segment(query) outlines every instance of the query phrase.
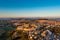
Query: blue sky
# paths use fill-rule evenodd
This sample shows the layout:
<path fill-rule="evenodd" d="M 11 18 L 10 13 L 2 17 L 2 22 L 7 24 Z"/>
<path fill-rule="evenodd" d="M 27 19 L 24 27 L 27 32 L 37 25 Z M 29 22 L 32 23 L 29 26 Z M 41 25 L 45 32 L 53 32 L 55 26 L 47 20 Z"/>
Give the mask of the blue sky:
<path fill-rule="evenodd" d="M 60 15 L 60 0 L 0 0 L 0 17 L 59 17 Z"/>

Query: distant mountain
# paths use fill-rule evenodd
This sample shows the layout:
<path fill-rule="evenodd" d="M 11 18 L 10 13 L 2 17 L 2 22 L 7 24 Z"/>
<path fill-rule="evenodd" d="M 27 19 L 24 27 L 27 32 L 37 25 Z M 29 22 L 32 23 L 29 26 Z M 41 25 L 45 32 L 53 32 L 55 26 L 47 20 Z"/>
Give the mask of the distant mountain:
<path fill-rule="evenodd" d="M 0 18 L 0 20 L 10 20 L 10 18 Z"/>
<path fill-rule="evenodd" d="M 42 20 L 40 19 L 49 20 L 55 20 L 60 21 L 60 18 L 51 18 L 47 17 L 49 18 L 37 17 L 33 17 L 35 18 L 0 18 L 0 20 L 19 20 L 23 19 L 28 20 L 38 20 L 36 19 Z"/>

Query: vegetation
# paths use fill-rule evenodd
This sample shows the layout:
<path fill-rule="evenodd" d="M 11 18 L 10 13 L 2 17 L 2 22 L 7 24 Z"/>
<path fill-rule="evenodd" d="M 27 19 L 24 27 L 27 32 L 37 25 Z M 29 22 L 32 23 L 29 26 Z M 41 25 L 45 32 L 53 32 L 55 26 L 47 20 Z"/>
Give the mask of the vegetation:
<path fill-rule="evenodd" d="M 53 28 L 56 34 L 60 34 L 60 27 L 55 27 Z"/>

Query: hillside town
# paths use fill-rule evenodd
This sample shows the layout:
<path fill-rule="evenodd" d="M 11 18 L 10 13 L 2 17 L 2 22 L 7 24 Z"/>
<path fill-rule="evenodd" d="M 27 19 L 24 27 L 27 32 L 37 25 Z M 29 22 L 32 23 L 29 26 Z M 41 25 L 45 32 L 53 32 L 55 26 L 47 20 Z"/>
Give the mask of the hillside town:
<path fill-rule="evenodd" d="M 0 20 L 0 40 L 60 40 L 60 21 L 53 20 L 41 19 L 32 20 L 28 19 L 30 20 L 26 19 L 21 19 L 17 20 L 13 19 L 15 20 Z"/>

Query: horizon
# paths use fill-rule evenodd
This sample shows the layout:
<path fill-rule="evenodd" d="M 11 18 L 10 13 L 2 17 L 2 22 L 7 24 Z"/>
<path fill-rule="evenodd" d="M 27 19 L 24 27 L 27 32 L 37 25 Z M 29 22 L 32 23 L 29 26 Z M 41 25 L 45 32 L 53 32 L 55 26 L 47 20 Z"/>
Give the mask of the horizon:
<path fill-rule="evenodd" d="M 11 18 L 18 17 L 59 17 L 60 19 L 60 0 L 0 0 L 0 18 L 8 18 L 13 17 Z"/>
<path fill-rule="evenodd" d="M 0 17 L 1 18 L 60 18 L 60 17 Z"/>

